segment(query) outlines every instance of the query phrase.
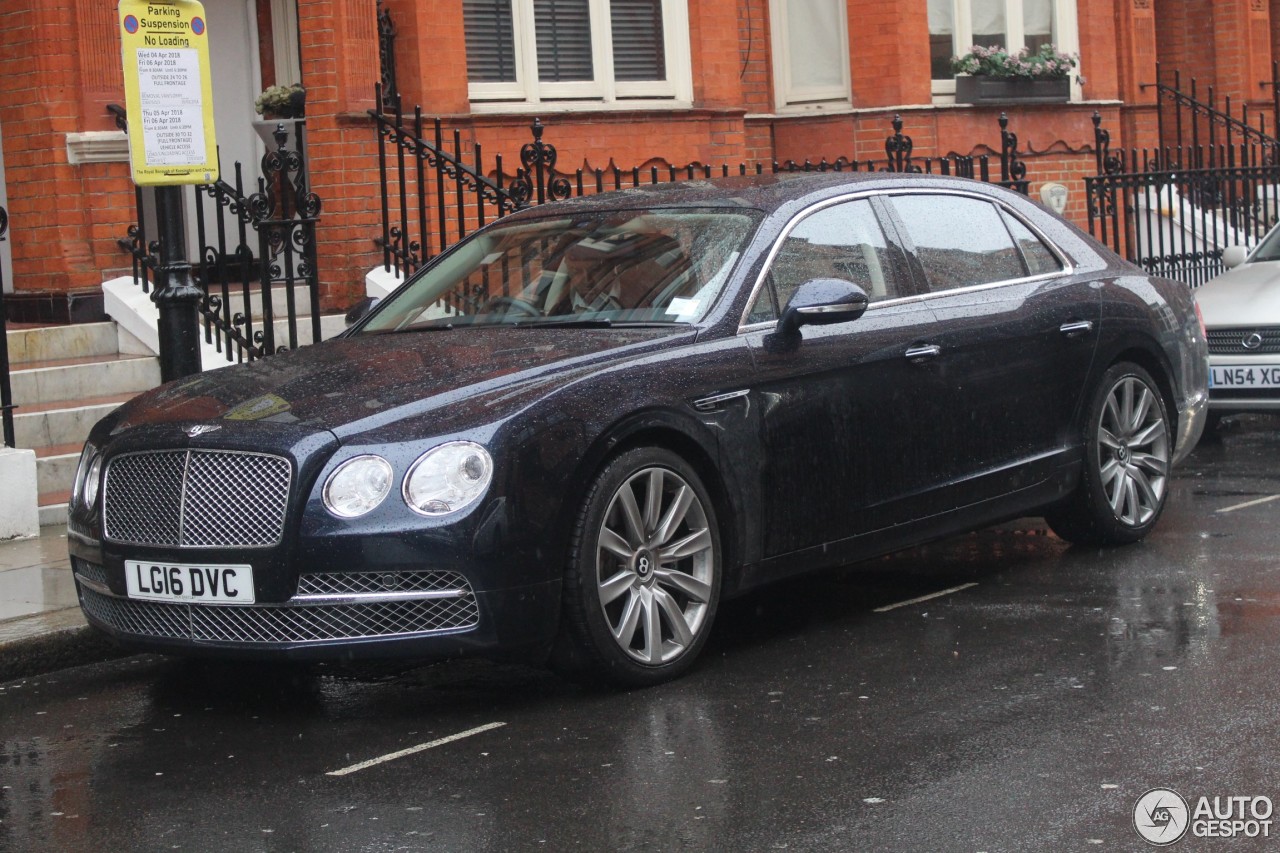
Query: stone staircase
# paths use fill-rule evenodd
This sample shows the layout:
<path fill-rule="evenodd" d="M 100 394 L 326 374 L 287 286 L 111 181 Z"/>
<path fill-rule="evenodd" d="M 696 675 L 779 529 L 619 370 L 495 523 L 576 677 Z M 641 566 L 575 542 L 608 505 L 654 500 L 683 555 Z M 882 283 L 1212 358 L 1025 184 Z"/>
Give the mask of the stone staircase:
<path fill-rule="evenodd" d="M 71 486 L 83 443 L 95 422 L 137 394 L 160 384 L 161 371 L 153 344 L 144 343 L 128 331 L 133 325 L 154 336 L 154 318 L 134 316 L 108 322 L 32 328 L 11 328 L 8 332 L 11 382 L 15 407 L 15 447 L 35 451 L 40 526 L 65 523 Z M 338 313 L 321 317 L 322 338 L 331 337 L 345 328 L 344 316 Z M 204 370 L 226 367 L 230 362 L 206 343 L 202 357 Z M 287 320 L 279 319 L 274 323 L 277 345 L 288 344 Z M 298 318 L 300 344 L 310 343 L 310 317 Z M 276 317 L 283 317 L 286 309 L 281 295 Z"/>
<path fill-rule="evenodd" d="M 158 358 L 121 352 L 120 337 L 115 322 L 103 322 L 68 326 L 9 329 L 8 336 L 13 396 L 15 406 L 15 446 L 35 451 L 40 525 L 65 523 L 68 498 L 81 447 L 93 423 L 128 399 L 161 383 Z"/>

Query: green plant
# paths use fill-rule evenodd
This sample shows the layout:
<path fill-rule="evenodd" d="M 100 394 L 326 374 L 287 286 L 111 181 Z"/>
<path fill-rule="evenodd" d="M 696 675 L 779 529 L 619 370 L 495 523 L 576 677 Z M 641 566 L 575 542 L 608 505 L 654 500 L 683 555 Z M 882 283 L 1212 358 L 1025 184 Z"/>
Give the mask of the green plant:
<path fill-rule="evenodd" d="M 281 118 L 290 119 L 305 117 L 305 90 L 299 83 L 289 86 L 273 85 L 264 90 L 255 101 L 255 111 L 266 118 Z"/>
<path fill-rule="evenodd" d="M 1033 54 L 1027 47 L 1012 55 L 1002 46 L 984 47 L 975 44 L 965 56 L 952 57 L 951 65 L 953 73 L 970 75 L 1030 79 L 1067 79 L 1079 63 L 1079 55 L 1059 53 L 1052 44 L 1046 44 Z"/>

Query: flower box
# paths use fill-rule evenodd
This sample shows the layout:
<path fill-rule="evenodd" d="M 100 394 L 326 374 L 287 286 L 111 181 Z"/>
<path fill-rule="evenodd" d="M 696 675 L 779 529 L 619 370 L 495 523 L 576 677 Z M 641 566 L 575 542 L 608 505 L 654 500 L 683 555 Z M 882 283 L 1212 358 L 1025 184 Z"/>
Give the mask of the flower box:
<path fill-rule="evenodd" d="M 960 75 L 955 78 L 956 82 L 955 101 L 959 103 L 979 105 L 988 104 L 1027 104 L 1064 103 L 1070 100 L 1070 78 L 1040 79 L 983 75 Z"/>

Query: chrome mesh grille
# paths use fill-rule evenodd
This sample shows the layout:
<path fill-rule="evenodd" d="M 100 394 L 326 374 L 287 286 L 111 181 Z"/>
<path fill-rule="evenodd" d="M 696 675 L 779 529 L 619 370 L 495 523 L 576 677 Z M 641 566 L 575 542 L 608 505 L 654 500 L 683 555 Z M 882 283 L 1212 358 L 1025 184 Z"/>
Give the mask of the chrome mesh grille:
<path fill-rule="evenodd" d="M 421 634 L 474 627 L 478 621 L 478 608 L 471 592 L 456 597 L 337 605 L 195 605 L 142 601 L 106 596 L 81 586 L 81 600 L 85 611 L 93 618 L 126 634 L 150 638 L 255 644 L 301 643 Z"/>
<path fill-rule="evenodd" d="M 89 581 L 104 587 L 108 585 L 105 569 L 101 565 L 72 557 L 71 562 L 75 574 Z"/>
<path fill-rule="evenodd" d="M 463 576 L 455 572 L 437 571 L 412 571 L 408 572 L 360 573 L 324 573 L 303 575 L 299 578 L 297 595 L 340 595 L 397 592 L 436 592 L 448 590 L 458 590 L 470 593 L 470 586 Z"/>
<path fill-rule="evenodd" d="M 114 458 L 107 466 L 104 490 L 105 537 L 113 542 L 174 547 L 258 547 L 278 544 L 283 534 L 292 470 L 289 460 L 279 456 L 225 451 L 183 450 L 127 454 Z"/>
<path fill-rule="evenodd" d="M 1235 354 L 1242 355 L 1280 353 L 1280 327 L 1243 327 L 1226 329 L 1209 329 L 1207 335 L 1210 354 Z M 1261 339 L 1260 345 L 1251 348 L 1244 346 L 1245 339 L 1256 333 Z"/>

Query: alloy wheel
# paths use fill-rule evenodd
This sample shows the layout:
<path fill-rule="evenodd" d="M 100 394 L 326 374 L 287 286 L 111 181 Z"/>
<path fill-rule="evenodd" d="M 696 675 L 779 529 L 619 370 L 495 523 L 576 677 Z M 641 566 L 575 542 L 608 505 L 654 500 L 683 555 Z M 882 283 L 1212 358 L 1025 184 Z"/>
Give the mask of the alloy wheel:
<path fill-rule="evenodd" d="M 1105 496 L 1117 519 L 1126 526 L 1137 527 L 1148 522 L 1159 510 L 1163 501 L 1170 461 L 1168 430 L 1154 390 L 1138 377 L 1129 374 L 1116 383 L 1107 396 L 1098 428 L 1100 479 Z"/>
<path fill-rule="evenodd" d="M 631 475 L 612 496 L 597 536 L 596 578 L 599 600 L 612 638 L 627 655 L 639 663 L 656 666 L 677 659 L 692 645 L 706 625 L 716 572 L 715 541 L 709 526 L 707 513 L 694 488 L 675 472 L 663 467 L 647 467 Z"/>

